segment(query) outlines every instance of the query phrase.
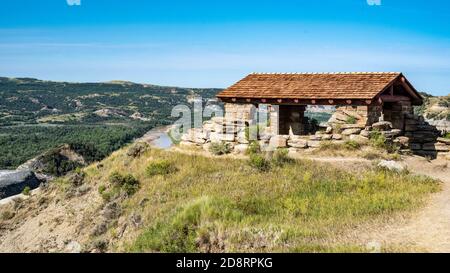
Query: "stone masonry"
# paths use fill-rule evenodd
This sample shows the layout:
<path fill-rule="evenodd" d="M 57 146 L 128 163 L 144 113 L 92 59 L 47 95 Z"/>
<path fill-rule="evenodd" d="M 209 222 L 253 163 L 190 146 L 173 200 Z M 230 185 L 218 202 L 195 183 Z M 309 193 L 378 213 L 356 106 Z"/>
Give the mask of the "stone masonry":
<path fill-rule="evenodd" d="M 430 125 L 421 117 L 409 113 L 412 109 L 401 109 L 407 113 L 401 114 L 405 129 L 396 128 L 392 121 L 378 121 L 381 115 L 380 106 L 345 106 L 339 107 L 329 120 L 329 126 L 323 131 L 319 131 L 311 135 L 301 135 L 290 132 L 283 134 L 275 133 L 278 120 L 279 110 L 278 106 L 268 106 L 270 121 L 264 125 L 260 124 L 256 140 L 263 149 L 288 148 L 290 152 L 299 152 L 305 149 L 318 148 L 323 141 L 338 143 L 342 144 L 349 140 L 361 143 L 367 143 L 374 132 L 382 133 L 386 140 L 399 146 L 403 152 L 411 151 L 416 154 L 435 157 L 438 153 L 450 157 L 450 139 L 440 138 L 440 133 L 435 127 Z M 228 143 L 235 153 L 244 153 L 248 147 L 251 128 L 256 128 L 256 107 L 251 104 L 237 104 L 225 103 L 225 117 L 214 117 L 210 120 L 204 122 L 203 127 L 191 129 L 182 136 L 180 146 L 197 146 L 208 150 L 211 143 L 218 142 Z"/>

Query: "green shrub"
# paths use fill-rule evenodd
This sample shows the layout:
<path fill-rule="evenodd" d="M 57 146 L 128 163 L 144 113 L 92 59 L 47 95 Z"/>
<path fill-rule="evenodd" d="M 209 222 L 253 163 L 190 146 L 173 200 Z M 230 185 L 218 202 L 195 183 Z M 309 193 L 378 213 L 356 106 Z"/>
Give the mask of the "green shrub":
<path fill-rule="evenodd" d="M 444 134 L 443 137 L 447 139 L 450 139 L 450 132 L 448 132 Z"/>
<path fill-rule="evenodd" d="M 109 182 L 114 185 L 116 186 L 120 186 L 122 182 L 123 176 L 123 175 L 118 172 L 113 172 L 109 177 Z"/>
<path fill-rule="evenodd" d="M 170 161 L 166 160 L 157 160 L 153 162 L 152 162 L 147 166 L 146 171 L 146 172 L 148 176 L 161 175 L 165 175 L 176 172 L 177 168 Z"/>
<path fill-rule="evenodd" d="M 221 155 L 228 154 L 230 153 L 232 149 L 230 144 L 225 142 L 212 142 L 209 148 L 209 150 L 212 154 L 217 155 Z"/>
<path fill-rule="evenodd" d="M 376 130 L 371 132 L 370 137 L 370 144 L 374 147 L 386 150 L 389 153 L 396 153 L 400 150 L 400 146 L 390 141 L 379 131 L 376 131 Z"/>
<path fill-rule="evenodd" d="M 346 123 L 351 124 L 356 124 L 357 120 L 355 117 L 351 116 L 350 116 L 346 119 Z"/>
<path fill-rule="evenodd" d="M 280 149 L 277 149 L 274 153 L 272 157 L 272 163 L 277 166 L 282 166 L 285 164 L 289 164 L 294 162 L 294 160 L 288 156 L 288 149 L 284 148 Z"/>
<path fill-rule="evenodd" d="M 85 177 L 86 175 L 82 169 L 78 168 L 76 170 L 68 176 L 68 181 L 70 184 L 71 185 L 76 187 L 81 186 L 84 182 Z"/>
<path fill-rule="evenodd" d="M 371 132 L 369 137 L 371 145 L 377 148 L 386 148 L 386 137 L 379 131 L 375 130 Z"/>
<path fill-rule="evenodd" d="M 108 202 L 112 200 L 114 195 L 116 194 L 112 191 L 103 191 L 101 194 L 102 199 L 106 202 Z"/>
<path fill-rule="evenodd" d="M 258 141 L 251 141 L 249 144 L 248 148 L 247 149 L 246 154 L 248 154 L 248 155 L 261 153 L 261 149 Z"/>
<path fill-rule="evenodd" d="M 117 172 L 115 172 L 111 174 L 109 178 L 109 182 L 114 186 L 112 187 L 118 188 L 125 192 L 128 196 L 132 195 L 138 190 L 139 186 L 139 181 L 132 175 L 131 174 L 123 175 Z M 107 195 L 111 192 L 107 193 L 104 189 L 102 195 L 103 197 L 103 194 Z"/>
<path fill-rule="evenodd" d="M 15 215 L 14 211 L 6 210 L 4 211 L 0 214 L 0 219 L 3 220 L 8 220 L 12 219 Z"/>
<path fill-rule="evenodd" d="M 131 146 L 127 152 L 127 155 L 134 158 L 140 157 L 144 152 L 148 150 L 150 146 L 148 143 L 144 142 L 139 142 Z"/>
<path fill-rule="evenodd" d="M 30 195 L 31 191 L 31 188 L 28 186 L 27 186 L 22 190 L 22 194 L 27 195 L 27 196 Z"/>
<path fill-rule="evenodd" d="M 349 140 L 344 143 L 344 147 L 349 150 L 354 150 L 359 149 L 361 145 L 357 142 L 353 140 Z"/>
<path fill-rule="evenodd" d="M 269 171 L 271 166 L 270 163 L 263 155 L 259 154 L 251 154 L 250 157 L 249 161 L 249 165 L 254 168 L 259 170 L 260 171 Z"/>
<path fill-rule="evenodd" d="M 106 188 L 106 186 L 104 185 L 100 185 L 98 188 L 98 192 L 99 194 L 103 194 L 105 192 Z"/>

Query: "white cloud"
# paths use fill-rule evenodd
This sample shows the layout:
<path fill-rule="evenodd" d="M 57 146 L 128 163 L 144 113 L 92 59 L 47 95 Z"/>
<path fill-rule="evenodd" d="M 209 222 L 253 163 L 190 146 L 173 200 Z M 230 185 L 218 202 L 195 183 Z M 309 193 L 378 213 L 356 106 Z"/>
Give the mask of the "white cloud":
<path fill-rule="evenodd" d="M 70 6 L 75 6 L 73 5 L 80 6 L 81 4 L 81 0 L 66 0 L 67 4 Z"/>
<path fill-rule="evenodd" d="M 381 0 L 367 0 L 367 4 L 371 6 L 375 6 L 373 5 L 380 6 L 381 4 Z"/>

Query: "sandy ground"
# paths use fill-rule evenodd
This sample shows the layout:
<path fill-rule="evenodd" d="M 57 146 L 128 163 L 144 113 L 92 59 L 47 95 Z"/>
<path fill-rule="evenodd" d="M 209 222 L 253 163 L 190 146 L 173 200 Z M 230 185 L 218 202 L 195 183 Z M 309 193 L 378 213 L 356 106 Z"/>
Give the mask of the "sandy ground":
<path fill-rule="evenodd" d="M 407 157 L 404 162 L 412 172 L 429 176 L 443 181 L 442 191 L 432 195 L 424 208 L 405 219 L 396 221 L 385 226 L 375 232 L 371 232 L 366 235 L 367 242 L 373 242 L 381 244 L 400 245 L 407 247 L 412 247 L 418 251 L 435 252 L 450 252 L 450 168 L 447 167 L 448 161 L 442 160 L 434 160 L 431 162 L 419 157 Z"/>
<path fill-rule="evenodd" d="M 95 221 L 92 217 L 101 203 L 101 201 L 93 189 L 83 196 L 75 198 L 67 199 L 62 198 L 53 191 L 37 194 L 30 197 L 15 204 L 15 216 L 13 220 L 0 221 L 0 252 L 77 252 L 81 251 L 81 243 L 86 240 L 92 225 Z"/>
<path fill-rule="evenodd" d="M 425 207 L 416 212 L 404 217 L 396 217 L 389 219 L 381 223 L 375 223 L 362 226 L 357 228 L 347 235 L 349 241 L 353 241 L 359 244 L 364 244 L 375 251 L 379 250 L 383 247 L 389 248 L 394 247 L 401 251 L 434 252 L 450 252 L 450 169 L 448 165 L 448 161 L 441 159 L 430 161 L 418 156 L 410 156 L 403 159 L 402 163 L 410 171 L 417 174 L 426 175 L 442 181 L 442 191 L 433 194 L 427 202 Z M 310 158 L 313 160 L 330 163 L 335 166 L 337 165 L 348 170 L 358 165 L 363 166 L 371 163 L 367 160 L 354 158 L 339 158 L 331 157 L 329 158 Z"/>

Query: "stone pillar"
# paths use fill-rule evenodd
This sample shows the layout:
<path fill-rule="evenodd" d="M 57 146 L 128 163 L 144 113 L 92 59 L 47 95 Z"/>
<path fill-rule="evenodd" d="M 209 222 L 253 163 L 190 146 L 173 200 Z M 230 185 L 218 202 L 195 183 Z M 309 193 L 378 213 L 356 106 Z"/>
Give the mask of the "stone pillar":
<path fill-rule="evenodd" d="M 331 117 L 328 122 L 333 127 L 339 127 L 338 124 L 350 124 L 369 125 L 373 123 L 378 121 L 379 114 L 376 109 L 371 106 L 362 105 L 358 106 L 347 105 L 345 106 L 336 106 L 336 110 Z"/>
<path fill-rule="evenodd" d="M 378 122 L 382 116 L 382 107 L 378 105 L 369 105 L 371 106 L 366 106 L 367 108 L 367 124 L 365 125 L 371 125 L 374 123 Z"/>
<path fill-rule="evenodd" d="M 270 105 L 269 108 L 270 126 L 270 130 L 272 134 L 277 135 L 279 134 L 279 106 L 277 105 Z"/>
<path fill-rule="evenodd" d="M 394 102 L 384 103 L 383 108 L 384 120 L 392 123 L 393 128 L 402 130 L 404 129 L 405 121 L 405 114 L 411 114 L 413 113 L 413 109 L 411 105 L 410 101 L 397 101 L 399 102 Z"/>
<path fill-rule="evenodd" d="M 256 113 L 256 107 L 252 104 L 229 103 L 228 103 L 225 103 L 224 107 L 225 109 L 225 119 L 234 120 L 245 122 L 252 123 Z"/>

